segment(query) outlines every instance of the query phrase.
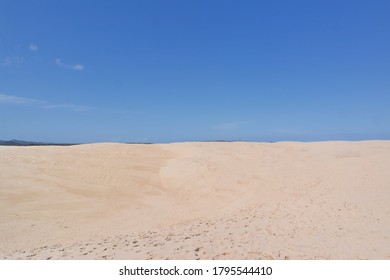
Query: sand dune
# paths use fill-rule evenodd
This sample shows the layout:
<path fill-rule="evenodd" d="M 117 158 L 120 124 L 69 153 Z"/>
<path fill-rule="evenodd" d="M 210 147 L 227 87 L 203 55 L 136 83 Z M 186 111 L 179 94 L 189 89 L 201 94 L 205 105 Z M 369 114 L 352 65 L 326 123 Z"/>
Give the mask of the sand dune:
<path fill-rule="evenodd" d="M 291 142 L 269 143 L 185 143 L 146 145 L 132 145 L 108 143 L 60 147 L 0 147 L 0 259 L 390 259 L 390 141 L 365 141 L 361 142 L 328 142 L 306 143 Z"/>

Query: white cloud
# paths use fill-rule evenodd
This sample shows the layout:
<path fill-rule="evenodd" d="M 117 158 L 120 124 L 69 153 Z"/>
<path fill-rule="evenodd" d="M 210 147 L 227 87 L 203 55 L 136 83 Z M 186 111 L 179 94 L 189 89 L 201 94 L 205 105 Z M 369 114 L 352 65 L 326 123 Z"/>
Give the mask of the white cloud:
<path fill-rule="evenodd" d="M 13 95 L 0 94 L 0 104 L 17 104 L 15 105 L 23 104 L 35 104 L 40 103 L 40 101 L 33 99 L 26 98 L 22 97 L 12 96 Z"/>
<path fill-rule="evenodd" d="M 55 61 L 56 64 L 61 67 L 69 69 L 81 71 L 84 70 L 84 66 L 81 64 L 66 64 L 62 63 L 61 59 L 57 58 Z"/>
<path fill-rule="evenodd" d="M 31 43 L 28 47 L 31 51 L 38 51 L 38 46 L 34 44 Z"/>
<path fill-rule="evenodd" d="M 1 65 L 4 66 L 14 66 L 22 64 L 24 62 L 23 58 L 16 56 L 11 56 L 6 57 L 2 62 Z"/>
<path fill-rule="evenodd" d="M 88 106 L 79 105 L 71 104 L 48 104 L 41 107 L 48 109 L 67 109 L 71 111 L 81 112 L 91 110 L 89 109 L 93 109 L 92 108 Z"/>
<path fill-rule="evenodd" d="M 40 108 L 47 109 L 63 109 L 78 112 L 82 112 L 87 111 L 92 109 L 93 108 L 89 106 L 70 104 L 54 104 L 46 101 L 27 98 L 9 95 L 4 94 L 0 94 L 0 104 L 22 105 L 32 105 Z"/>
<path fill-rule="evenodd" d="M 77 70 L 84 70 L 84 66 L 80 64 L 76 64 L 74 65 L 73 65 L 72 69 Z"/>

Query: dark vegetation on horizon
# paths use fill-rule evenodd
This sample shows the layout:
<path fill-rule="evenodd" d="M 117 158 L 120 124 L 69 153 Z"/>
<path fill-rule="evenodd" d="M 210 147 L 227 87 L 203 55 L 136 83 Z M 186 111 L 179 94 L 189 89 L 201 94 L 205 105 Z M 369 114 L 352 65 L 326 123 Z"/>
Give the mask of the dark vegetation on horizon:
<path fill-rule="evenodd" d="M 44 142 L 40 142 L 28 141 L 12 139 L 13 140 L 0 140 L 0 146 L 71 146 L 85 144 L 83 143 L 58 143 Z M 128 142 L 124 144 L 152 144 L 154 143 L 144 142 Z"/>
<path fill-rule="evenodd" d="M 20 140 L 13 139 L 11 140 L 0 140 L 0 146 L 71 146 L 85 144 L 87 143 L 61 143 L 41 142 L 28 141 Z M 239 140 L 222 140 L 216 139 L 218 140 L 212 140 L 196 141 L 199 142 L 245 142 L 247 141 Z M 123 144 L 138 144 L 142 145 L 149 144 L 154 144 L 150 142 L 126 142 Z M 268 141 L 269 143 L 273 143 L 275 141 Z"/>
<path fill-rule="evenodd" d="M 79 145 L 76 143 L 52 143 L 38 142 L 28 141 L 18 140 L 12 139 L 14 140 L 0 140 L 0 146 L 66 146 Z"/>

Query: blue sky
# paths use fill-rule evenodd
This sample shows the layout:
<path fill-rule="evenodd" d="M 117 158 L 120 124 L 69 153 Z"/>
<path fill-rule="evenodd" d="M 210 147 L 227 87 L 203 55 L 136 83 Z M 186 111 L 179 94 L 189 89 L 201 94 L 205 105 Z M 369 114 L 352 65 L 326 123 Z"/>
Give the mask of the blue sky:
<path fill-rule="evenodd" d="M 303 141 L 332 140 L 390 139 L 390 5 L 389 1 L 199 1 L 31 1 L 3 0 L 0 4 L 0 139 L 17 139 L 62 142 L 136 141 L 149 142 L 192 141 L 221 139 L 230 140 L 265 141 L 296 140 Z"/>

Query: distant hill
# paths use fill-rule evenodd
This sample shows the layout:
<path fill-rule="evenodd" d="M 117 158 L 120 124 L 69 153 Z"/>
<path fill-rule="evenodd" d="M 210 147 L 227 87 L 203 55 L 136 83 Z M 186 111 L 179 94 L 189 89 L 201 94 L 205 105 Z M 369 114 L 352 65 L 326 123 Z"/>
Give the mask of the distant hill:
<path fill-rule="evenodd" d="M 0 140 L 0 146 L 67 146 L 76 145 L 78 144 L 60 143 L 52 143 L 38 142 L 19 140 L 14 139 L 10 140 Z"/>

